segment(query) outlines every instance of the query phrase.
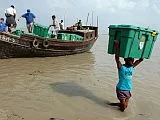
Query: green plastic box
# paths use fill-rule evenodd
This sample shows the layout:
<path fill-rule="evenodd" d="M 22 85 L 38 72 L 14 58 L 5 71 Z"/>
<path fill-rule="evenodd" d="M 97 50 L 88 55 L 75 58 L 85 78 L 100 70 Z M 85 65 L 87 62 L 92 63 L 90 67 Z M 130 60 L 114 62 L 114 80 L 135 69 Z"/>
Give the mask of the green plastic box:
<path fill-rule="evenodd" d="M 11 33 L 18 36 L 20 36 L 24 34 L 24 31 L 20 30 L 16 30 Z"/>
<path fill-rule="evenodd" d="M 49 29 L 49 27 L 44 27 L 43 30 L 43 37 L 47 37 Z"/>
<path fill-rule="evenodd" d="M 70 40 L 73 41 L 77 41 L 77 36 L 74 34 L 70 34 Z"/>
<path fill-rule="evenodd" d="M 38 35 L 38 25 L 36 24 L 34 24 L 33 29 L 33 34 Z"/>
<path fill-rule="evenodd" d="M 82 41 L 84 38 L 80 36 L 75 34 L 71 34 L 70 40 L 73 41 Z"/>
<path fill-rule="evenodd" d="M 40 25 L 41 24 L 34 24 L 33 34 L 37 35 L 41 37 L 48 37 L 48 35 L 49 27 Z"/>
<path fill-rule="evenodd" d="M 70 34 L 66 33 L 58 33 L 57 35 L 57 39 L 62 40 L 70 40 Z"/>
<path fill-rule="evenodd" d="M 47 38 L 52 38 L 53 37 L 52 33 L 48 33 L 47 36 Z"/>
<path fill-rule="evenodd" d="M 77 40 L 79 41 L 83 41 L 85 39 L 83 37 L 79 36 L 77 36 Z"/>
<path fill-rule="evenodd" d="M 114 40 L 119 40 L 120 42 L 120 57 L 126 58 L 130 57 L 135 58 L 144 58 L 149 59 L 151 55 L 154 44 L 157 38 L 158 33 L 157 31 L 146 28 L 138 27 L 131 25 L 110 25 L 109 28 L 109 36 L 108 53 L 111 54 L 115 54 L 115 49 Z"/>
<path fill-rule="evenodd" d="M 47 37 L 49 28 L 45 26 L 39 26 L 39 36 L 43 37 Z"/>

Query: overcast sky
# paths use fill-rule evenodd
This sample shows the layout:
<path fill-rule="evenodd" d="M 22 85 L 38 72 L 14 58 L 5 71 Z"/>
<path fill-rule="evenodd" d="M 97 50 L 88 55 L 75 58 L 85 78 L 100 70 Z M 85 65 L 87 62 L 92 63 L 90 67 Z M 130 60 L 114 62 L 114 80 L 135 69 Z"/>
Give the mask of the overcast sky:
<path fill-rule="evenodd" d="M 85 25 L 86 21 L 88 12 L 90 13 L 89 22 L 91 25 L 92 17 L 92 10 L 94 14 L 94 23 L 96 26 L 96 16 L 100 17 L 99 18 L 99 23 L 100 31 L 105 31 L 107 30 L 109 25 L 112 24 L 130 24 L 144 27 L 148 27 L 148 25 L 151 29 L 155 29 L 160 31 L 160 0 L 1 0 L 0 9 L 0 16 L 4 18 L 4 10 L 7 8 L 11 5 L 15 5 L 17 12 L 17 16 L 19 16 L 23 13 L 25 13 L 27 8 L 30 8 L 32 12 L 36 15 L 37 18 L 36 21 L 41 24 L 48 25 L 51 23 L 51 17 L 54 13 L 57 16 L 58 20 L 63 19 L 64 19 L 65 16 L 65 22 L 67 26 L 69 26 L 75 23 L 77 19 L 81 19 Z M 23 18 L 19 23 L 21 25 L 25 25 L 25 22 Z"/>

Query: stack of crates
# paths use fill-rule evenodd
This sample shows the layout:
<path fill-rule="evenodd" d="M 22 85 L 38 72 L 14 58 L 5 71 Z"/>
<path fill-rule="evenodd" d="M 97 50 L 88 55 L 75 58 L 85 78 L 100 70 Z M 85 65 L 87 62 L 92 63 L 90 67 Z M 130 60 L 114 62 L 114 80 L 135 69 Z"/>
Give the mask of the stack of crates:
<path fill-rule="evenodd" d="M 83 39 L 83 37 L 75 34 L 71 34 L 71 39 L 69 40 L 74 41 L 82 41 Z"/>
<path fill-rule="evenodd" d="M 115 54 L 115 49 L 114 40 L 119 40 L 120 42 L 120 57 L 127 58 L 129 57 L 134 58 L 144 58 L 149 59 L 151 55 L 154 44 L 157 38 L 158 33 L 157 31 L 146 28 L 137 27 L 132 25 L 110 25 L 109 28 L 109 36 L 108 53 L 111 54 Z"/>
<path fill-rule="evenodd" d="M 60 40 L 70 40 L 70 34 L 66 33 L 58 33 L 57 35 L 57 39 Z"/>
<path fill-rule="evenodd" d="M 48 35 L 49 27 L 40 25 L 41 24 L 34 24 L 33 33 L 33 34 L 37 35 L 41 37 L 47 37 Z"/>
<path fill-rule="evenodd" d="M 82 41 L 83 39 L 84 38 L 80 36 L 75 34 L 63 33 L 58 33 L 57 35 L 57 39 L 62 40 L 75 41 Z"/>
<path fill-rule="evenodd" d="M 73 41 L 79 41 L 83 40 L 83 37 L 80 36 L 75 34 L 70 34 L 70 40 Z"/>

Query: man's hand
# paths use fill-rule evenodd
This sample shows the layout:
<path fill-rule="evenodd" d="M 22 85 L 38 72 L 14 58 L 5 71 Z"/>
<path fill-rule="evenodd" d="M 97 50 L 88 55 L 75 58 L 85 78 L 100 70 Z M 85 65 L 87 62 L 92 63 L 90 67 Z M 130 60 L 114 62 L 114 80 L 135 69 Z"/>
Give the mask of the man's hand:
<path fill-rule="evenodd" d="M 133 63 L 134 68 L 135 67 L 140 64 L 143 60 L 143 58 L 141 58 L 137 60 Z"/>

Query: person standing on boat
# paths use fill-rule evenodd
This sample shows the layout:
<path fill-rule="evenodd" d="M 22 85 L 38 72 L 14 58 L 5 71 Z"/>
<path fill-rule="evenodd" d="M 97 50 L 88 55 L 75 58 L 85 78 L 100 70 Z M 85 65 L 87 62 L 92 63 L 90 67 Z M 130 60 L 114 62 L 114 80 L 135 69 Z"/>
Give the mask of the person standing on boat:
<path fill-rule="evenodd" d="M 51 31 L 54 36 L 55 37 L 56 37 L 58 32 L 60 29 L 58 20 L 57 20 L 55 15 L 52 16 L 53 24 L 48 27 L 51 28 L 52 27 Z"/>
<path fill-rule="evenodd" d="M 10 29 L 15 28 L 16 28 L 17 24 L 16 23 L 15 17 L 16 19 L 16 10 L 14 6 L 12 4 L 10 7 L 5 10 L 6 22 L 7 27 L 8 25 L 8 30 L 9 32 L 13 31 Z"/>
<path fill-rule="evenodd" d="M 64 30 L 64 23 L 62 19 L 60 23 L 59 22 L 60 30 Z"/>
<path fill-rule="evenodd" d="M 77 30 L 83 30 L 82 23 L 80 19 L 77 24 Z"/>
<path fill-rule="evenodd" d="M 0 31 L 2 32 L 6 32 L 7 31 L 7 27 L 4 21 L 4 18 L 0 18 Z"/>
<path fill-rule="evenodd" d="M 36 16 L 32 13 L 31 13 L 30 9 L 27 9 L 27 13 L 23 14 L 18 20 L 18 22 L 21 17 L 22 17 L 26 19 L 26 25 L 29 33 L 32 33 L 33 24 L 34 24 Z"/>

